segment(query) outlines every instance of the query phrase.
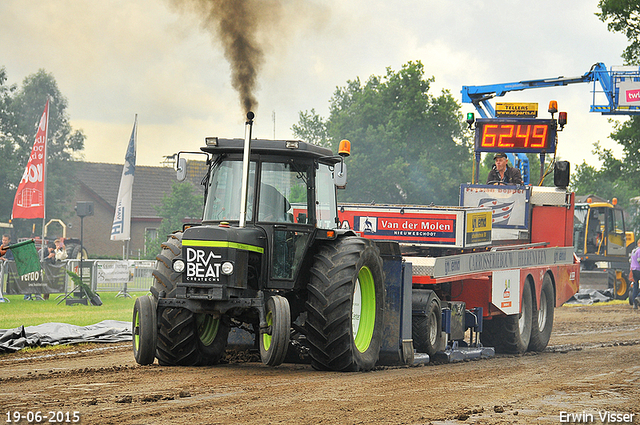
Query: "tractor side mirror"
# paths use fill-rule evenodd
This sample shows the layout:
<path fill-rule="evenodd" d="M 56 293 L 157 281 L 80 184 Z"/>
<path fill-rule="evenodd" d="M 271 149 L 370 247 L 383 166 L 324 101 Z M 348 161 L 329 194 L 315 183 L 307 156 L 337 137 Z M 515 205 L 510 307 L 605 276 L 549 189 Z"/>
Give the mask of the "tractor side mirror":
<path fill-rule="evenodd" d="M 185 158 L 180 158 L 178 159 L 177 170 L 177 180 L 181 182 L 185 180 L 186 178 L 186 174 L 187 162 Z"/>
<path fill-rule="evenodd" d="M 347 168 L 345 163 L 342 161 L 334 165 L 334 171 L 333 173 L 335 186 L 339 189 L 345 189 L 347 182 Z"/>

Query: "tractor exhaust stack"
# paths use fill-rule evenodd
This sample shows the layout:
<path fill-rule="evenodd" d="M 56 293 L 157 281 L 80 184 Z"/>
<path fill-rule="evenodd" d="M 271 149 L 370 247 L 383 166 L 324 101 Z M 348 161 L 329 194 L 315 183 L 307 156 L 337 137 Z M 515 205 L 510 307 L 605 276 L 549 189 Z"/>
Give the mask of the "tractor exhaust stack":
<path fill-rule="evenodd" d="M 246 226 L 247 218 L 247 207 L 248 197 L 249 179 L 250 157 L 251 148 L 250 150 L 253 121 L 255 116 L 253 112 L 249 111 L 246 116 L 247 120 L 245 124 L 245 137 L 243 153 L 242 185 L 241 190 L 241 201 L 240 210 L 239 227 L 242 228 Z"/>

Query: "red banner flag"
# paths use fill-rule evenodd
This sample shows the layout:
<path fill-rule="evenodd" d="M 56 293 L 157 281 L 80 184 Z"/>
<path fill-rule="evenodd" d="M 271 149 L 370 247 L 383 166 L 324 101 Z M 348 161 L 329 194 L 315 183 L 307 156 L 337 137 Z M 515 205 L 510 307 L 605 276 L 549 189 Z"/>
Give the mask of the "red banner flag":
<path fill-rule="evenodd" d="M 48 122 L 49 101 L 47 100 L 44 111 L 39 124 L 31 154 L 25 170 L 16 193 L 13 206 L 12 218 L 23 218 L 28 219 L 45 217 L 45 183 L 44 178 L 46 159 L 46 153 Z"/>

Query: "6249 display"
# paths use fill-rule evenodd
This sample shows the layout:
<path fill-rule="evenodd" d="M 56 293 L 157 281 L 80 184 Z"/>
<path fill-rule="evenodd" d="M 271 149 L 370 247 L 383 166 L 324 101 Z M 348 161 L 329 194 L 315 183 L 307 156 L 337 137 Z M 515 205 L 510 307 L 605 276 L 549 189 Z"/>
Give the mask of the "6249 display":
<path fill-rule="evenodd" d="M 476 152 L 508 152 L 539 153 L 544 152 L 549 153 L 555 150 L 557 127 L 557 122 L 553 119 L 535 119 L 509 118 L 499 119 L 494 118 L 490 119 L 480 119 L 476 120 L 475 147 Z"/>

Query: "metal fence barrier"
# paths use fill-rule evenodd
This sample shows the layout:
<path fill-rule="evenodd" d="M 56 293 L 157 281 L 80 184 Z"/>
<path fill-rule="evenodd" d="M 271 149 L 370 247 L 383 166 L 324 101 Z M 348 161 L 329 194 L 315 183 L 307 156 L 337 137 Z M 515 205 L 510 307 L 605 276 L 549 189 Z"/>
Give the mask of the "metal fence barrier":
<path fill-rule="evenodd" d="M 152 273 L 155 267 L 155 261 L 147 260 L 89 260 L 82 260 L 82 277 L 84 282 L 90 285 L 91 289 L 97 292 L 147 292 L 153 284 Z M 0 297 L 7 294 L 7 268 L 4 261 L 0 261 Z M 66 260 L 66 269 L 80 275 L 80 260 Z M 65 274 L 64 289 L 65 294 L 72 289 L 73 283 L 70 277 Z"/>

